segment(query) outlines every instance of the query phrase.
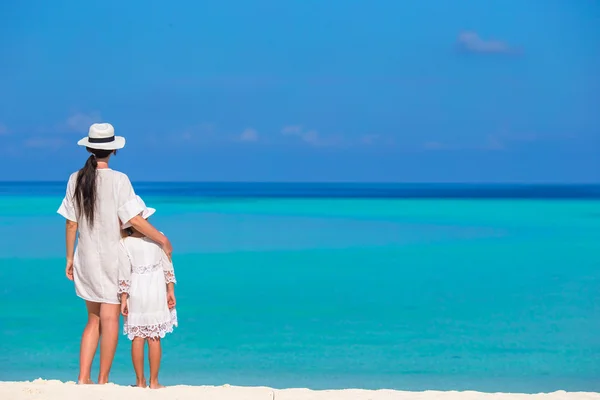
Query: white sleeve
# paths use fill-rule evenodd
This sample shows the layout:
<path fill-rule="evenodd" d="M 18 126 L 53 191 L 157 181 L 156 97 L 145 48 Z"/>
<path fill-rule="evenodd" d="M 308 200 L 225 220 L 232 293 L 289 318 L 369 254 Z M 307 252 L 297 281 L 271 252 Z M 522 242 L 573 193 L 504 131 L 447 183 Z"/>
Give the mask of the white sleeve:
<path fill-rule="evenodd" d="M 122 224 L 129 222 L 132 218 L 141 213 L 143 209 L 136 196 L 133 188 L 129 179 L 126 175 L 124 175 L 117 194 L 117 210 L 118 216 Z"/>
<path fill-rule="evenodd" d="M 67 184 L 66 193 L 59 208 L 56 212 L 68 220 L 75 222 L 77 222 L 77 214 L 75 209 L 74 200 L 74 194 L 77 174 L 72 174 Z"/>
<path fill-rule="evenodd" d="M 166 284 L 173 283 L 177 283 L 172 262 L 169 260 L 165 252 L 161 250 L 161 264 L 163 269 L 165 281 Z"/>

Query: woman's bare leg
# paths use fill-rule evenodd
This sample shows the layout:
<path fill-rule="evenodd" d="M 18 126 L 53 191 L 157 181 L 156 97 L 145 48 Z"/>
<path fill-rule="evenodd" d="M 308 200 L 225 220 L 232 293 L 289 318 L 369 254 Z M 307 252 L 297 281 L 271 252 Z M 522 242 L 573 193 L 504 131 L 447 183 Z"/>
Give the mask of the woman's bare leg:
<path fill-rule="evenodd" d="M 110 304 L 102 303 L 100 307 L 100 323 L 102 332 L 100 344 L 100 368 L 98 380 L 98 384 L 104 384 L 108 382 L 109 374 L 115 354 L 118 340 L 119 330 L 120 304 Z"/>
<path fill-rule="evenodd" d="M 160 365 L 162 352 L 160 338 L 153 339 L 149 338 L 148 341 L 149 352 L 150 370 L 150 388 L 155 389 L 164 388 L 164 386 L 160 385 L 158 380 L 158 376 Z"/>
<path fill-rule="evenodd" d="M 80 368 L 78 380 L 78 384 L 92 384 L 91 375 L 91 369 L 94 356 L 96 352 L 100 335 L 100 303 L 86 301 L 86 304 L 88 319 L 82 335 L 80 346 Z"/>
<path fill-rule="evenodd" d="M 132 342 L 131 354 L 132 358 L 133 365 L 136 376 L 136 386 L 145 388 L 147 385 L 144 374 L 144 355 L 145 339 L 140 337 L 135 337 Z"/>

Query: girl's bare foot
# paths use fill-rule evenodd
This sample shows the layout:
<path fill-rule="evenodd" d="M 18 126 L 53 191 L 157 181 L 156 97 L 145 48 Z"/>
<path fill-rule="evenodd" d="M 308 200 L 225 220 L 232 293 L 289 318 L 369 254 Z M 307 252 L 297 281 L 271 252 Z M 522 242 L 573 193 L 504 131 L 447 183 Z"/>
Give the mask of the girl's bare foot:
<path fill-rule="evenodd" d="M 90 379 L 88 379 L 84 381 L 80 380 L 78 382 L 79 385 L 88 384 L 94 384 L 94 382 Z"/>
<path fill-rule="evenodd" d="M 166 387 L 164 385 L 160 385 L 157 381 L 155 382 L 151 381 L 150 384 L 150 388 L 153 389 L 161 389 Z"/>
<path fill-rule="evenodd" d="M 147 387 L 147 383 L 145 379 L 146 378 L 139 378 L 141 379 L 136 379 L 136 384 L 135 386 L 143 388 L 145 388 Z"/>

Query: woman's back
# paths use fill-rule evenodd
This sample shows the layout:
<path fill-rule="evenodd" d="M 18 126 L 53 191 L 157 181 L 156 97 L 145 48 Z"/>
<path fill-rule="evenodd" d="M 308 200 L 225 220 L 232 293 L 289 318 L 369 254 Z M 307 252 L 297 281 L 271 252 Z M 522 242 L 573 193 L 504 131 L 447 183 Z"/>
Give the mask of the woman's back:
<path fill-rule="evenodd" d="M 136 197 L 128 177 L 123 173 L 106 168 L 98 168 L 96 174 L 96 193 L 93 220 L 89 222 L 75 200 L 74 195 L 79 172 L 72 174 L 67 185 L 67 193 L 58 212 L 66 218 L 78 223 L 78 244 L 75 252 L 74 263 L 74 278 L 77 295 L 86 300 L 94 302 L 119 304 L 118 293 L 119 244 L 120 236 L 120 221 L 128 221 L 140 212 Z"/>

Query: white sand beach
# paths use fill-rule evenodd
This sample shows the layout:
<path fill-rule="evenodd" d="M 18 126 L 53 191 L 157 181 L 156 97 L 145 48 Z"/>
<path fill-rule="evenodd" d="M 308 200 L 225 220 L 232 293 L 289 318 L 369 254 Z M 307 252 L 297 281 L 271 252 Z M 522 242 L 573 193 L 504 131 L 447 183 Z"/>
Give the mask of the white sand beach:
<path fill-rule="evenodd" d="M 0 382 L 0 399 L 7 400 L 107 400 L 118 400 L 122 399 L 133 400 L 144 399 L 177 400 L 195 400 L 200 399 L 223 400 L 387 400 L 395 399 L 410 400 L 484 400 L 535 399 L 559 400 L 600 399 L 600 393 L 570 392 L 561 391 L 545 394 L 481 393 L 472 391 L 458 392 L 454 391 L 442 392 L 436 391 L 410 392 L 390 390 L 362 390 L 356 389 L 315 391 L 307 389 L 273 389 L 265 387 L 207 386 L 174 386 L 159 390 L 143 389 L 110 384 L 81 386 L 71 382 L 64 383 L 59 381 L 38 379 L 31 382 Z"/>

